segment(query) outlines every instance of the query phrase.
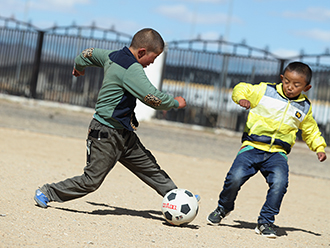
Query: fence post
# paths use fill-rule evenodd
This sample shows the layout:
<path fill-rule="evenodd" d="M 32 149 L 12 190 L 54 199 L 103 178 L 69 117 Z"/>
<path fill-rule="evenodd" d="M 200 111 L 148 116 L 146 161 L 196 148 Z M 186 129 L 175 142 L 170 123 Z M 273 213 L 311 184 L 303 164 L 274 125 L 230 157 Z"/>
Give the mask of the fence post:
<path fill-rule="evenodd" d="M 37 94 L 36 90 L 37 88 L 37 84 L 40 66 L 40 64 L 42 52 L 43 41 L 45 32 L 43 31 L 38 31 L 38 39 L 36 48 L 35 57 L 32 75 L 30 83 L 30 97 L 35 98 L 37 98 Z"/>
<path fill-rule="evenodd" d="M 281 75 L 283 72 L 284 68 L 284 64 L 286 61 L 286 59 L 280 59 L 280 65 L 279 74 L 277 75 Z"/>

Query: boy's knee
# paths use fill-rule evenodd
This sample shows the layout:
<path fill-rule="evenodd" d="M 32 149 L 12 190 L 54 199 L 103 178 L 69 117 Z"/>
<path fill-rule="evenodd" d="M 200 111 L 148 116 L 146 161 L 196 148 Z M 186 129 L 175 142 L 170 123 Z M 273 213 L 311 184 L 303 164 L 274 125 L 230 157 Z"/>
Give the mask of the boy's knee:
<path fill-rule="evenodd" d="M 94 179 L 90 177 L 85 173 L 82 178 L 84 185 L 85 190 L 89 193 L 96 191 L 96 190 L 101 186 L 102 182 L 103 181 L 95 180 Z"/>
<path fill-rule="evenodd" d="M 229 174 L 226 179 L 226 183 L 228 187 L 229 186 L 233 188 L 240 188 L 244 181 L 243 177 L 240 174 L 236 173 L 234 174 Z"/>
<path fill-rule="evenodd" d="M 285 194 L 287 190 L 288 185 L 288 181 L 283 178 L 277 178 L 279 179 L 275 180 L 271 183 L 270 182 L 270 187 L 273 191 L 275 193 L 280 193 Z"/>

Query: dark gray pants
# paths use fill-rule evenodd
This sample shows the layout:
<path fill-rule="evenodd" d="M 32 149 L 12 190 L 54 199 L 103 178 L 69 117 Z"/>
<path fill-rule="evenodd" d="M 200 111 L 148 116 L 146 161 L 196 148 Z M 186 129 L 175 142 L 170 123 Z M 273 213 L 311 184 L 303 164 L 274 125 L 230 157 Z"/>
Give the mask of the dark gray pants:
<path fill-rule="evenodd" d="M 148 185 L 154 189 L 163 197 L 169 191 L 177 187 L 168 175 L 161 169 L 153 155 L 141 143 L 135 132 L 129 131 L 125 129 L 114 129 L 106 126 L 93 119 L 90 124 L 87 142 L 87 163 L 82 175 L 73 177 L 57 183 L 46 184 L 39 189 L 47 196 L 50 201 L 62 202 L 78 198 L 86 195 L 98 189 L 110 171 L 118 161 L 132 172 Z"/>

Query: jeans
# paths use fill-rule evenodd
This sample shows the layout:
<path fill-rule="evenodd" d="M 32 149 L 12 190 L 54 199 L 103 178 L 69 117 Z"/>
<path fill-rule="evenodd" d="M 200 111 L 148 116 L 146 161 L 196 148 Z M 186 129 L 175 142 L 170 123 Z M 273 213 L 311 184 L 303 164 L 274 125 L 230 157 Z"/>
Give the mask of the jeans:
<path fill-rule="evenodd" d="M 269 188 L 267 193 L 266 200 L 260 212 L 258 219 L 258 224 L 274 223 L 275 217 L 279 212 L 282 201 L 288 186 L 288 175 L 289 171 L 288 167 L 287 158 L 284 153 L 272 153 L 263 151 L 249 146 L 245 146 L 240 150 L 229 171 L 227 174 L 222 191 L 219 196 L 218 204 L 224 208 L 227 213 L 234 209 L 234 202 L 241 187 L 250 177 L 254 175 L 260 170 L 265 179 L 268 184 Z"/>

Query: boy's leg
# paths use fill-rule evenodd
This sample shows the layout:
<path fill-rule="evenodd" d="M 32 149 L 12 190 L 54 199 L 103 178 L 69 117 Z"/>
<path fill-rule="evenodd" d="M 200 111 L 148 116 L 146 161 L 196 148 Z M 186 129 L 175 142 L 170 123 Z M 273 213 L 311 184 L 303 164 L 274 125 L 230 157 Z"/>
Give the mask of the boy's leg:
<path fill-rule="evenodd" d="M 260 216 L 258 218 L 258 224 L 274 223 L 275 219 L 275 215 L 279 214 L 280 207 L 284 196 L 287 191 L 288 183 L 288 179 L 289 171 L 287 162 L 287 158 L 285 154 L 277 153 L 273 153 L 270 158 L 266 160 L 260 170 L 269 185 L 269 189 L 267 193 L 266 201 L 263 206 L 260 212 Z"/>
<path fill-rule="evenodd" d="M 161 169 L 157 162 L 155 158 L 150 151 L 145 148 L 135 133 L 129 131 L 125 131 L 125 136 L 127 140 L 126 152 L 122 156 L 119 160 L 121 163 L 148 185 L 155 190 L 162 196 L 165 196 L 166 193 L 173 189 L 177 188 L 177 187 L 169 176 L 165 171 Z"/>
<path fill-rule="evenodd" d="M 258 172 L 258 168 L 255 167 L 255 164 L 258 163 L 258 158 L 257 149 L 252 149 L 248 146 L 249 147 L 241 149 L 234 161 L 229 171 L 226 176 L 222 191 L 219 196 L 218 204 L 224 208 L 228 212 L 234 210 L 234 203 L 236 199 L 238 192 L 241 188 L 241 187 L 250 177 L 254 175 Z M 246 149 L 245 152 L 243 149 Z"/>
<path fill-rule="evenodd" d="M 243 184 L 252 176 L 256 174 L 258 170 L 255 165 L 260 157 L 258 154 L 259 150 L 254 149 L 250 145 L 245 147 L 241 148 L 230 169 L 226 177 L 223 188 L 219 196 L 218 206 L 207 218 L 208 222 L 213 225 L 218 225 L 225 216 L 229 214 L 234 208 L 234 203 L 236 199 L 238 192 Z"/>
<path fill-rule="evenodd" d="M 87 163 L 84 169 L 84 173 L 82 175 L 73 177 L 57 183 L 46 184 L 39 189 L 43 192 L 50 201 L 63 202 L 81 197 L 96 190 L 104 180 L 106 176 L 116 163 L 120 155 L 119 146 L 113 137 L 117 130 L 106 127 L 95 120 L 91 121 L 89 135 L 87 141 Z M 96 133 L 98 137 L 93 137 Z"/>

